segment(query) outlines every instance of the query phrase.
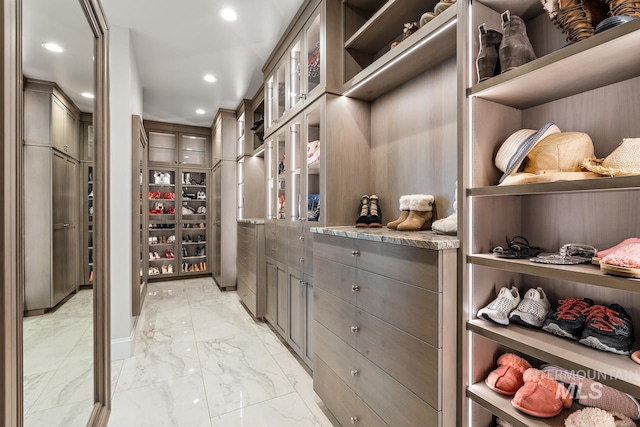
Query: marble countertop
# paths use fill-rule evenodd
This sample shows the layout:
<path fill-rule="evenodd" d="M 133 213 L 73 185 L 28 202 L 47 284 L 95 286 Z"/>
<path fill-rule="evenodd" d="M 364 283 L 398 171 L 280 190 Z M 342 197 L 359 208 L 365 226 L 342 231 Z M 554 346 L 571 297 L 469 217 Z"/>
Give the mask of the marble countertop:
<path fill-rule="evenodd" d="M 458 237 L 439 234 L 432 231 L 417 231 L 413 232 L 390 230 L 385 227 L 379 228 L 359 228 L 352 226 L 344 226 L 340 227 L 320 227 L 310 228 L 312 233 L 329 235 L 352 238 L 394 244 L 434 250 L 457 249 L 460 243 Z"/>
<path fill-rule="evenodd" d="M 238 219 L 237 222 L 239 223 L 252 224 L 257 225 L 264 224 L 265 221 L 264 218 L 246 218 L 244 219 Z"/>

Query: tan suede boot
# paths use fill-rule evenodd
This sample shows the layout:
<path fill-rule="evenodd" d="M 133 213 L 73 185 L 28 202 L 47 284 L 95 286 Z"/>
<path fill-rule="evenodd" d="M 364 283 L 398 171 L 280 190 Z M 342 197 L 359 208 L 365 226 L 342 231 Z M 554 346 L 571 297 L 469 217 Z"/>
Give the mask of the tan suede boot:
<path fill-rule="evenodd" d="M 430 195 L 413 195 L 410 202 L 410 212 L 408 218 L 403 222 L 397 226 L 397 230 L 402 231 L 413 231 L 426 230 L 430 229 L 432 216 L 433 216 L 433 210 L 434 196 Z"/>
<path fill-rule="evenodd" d="M 408 218 L 410 210 L 410 205 L 411 195 L 405 195 L 400 197 L 399 202 L 401 213 L 399 218 L 387 224 L 387 228 L 392 229 L 396 229 L 399 224 L 403 222 Z"/>

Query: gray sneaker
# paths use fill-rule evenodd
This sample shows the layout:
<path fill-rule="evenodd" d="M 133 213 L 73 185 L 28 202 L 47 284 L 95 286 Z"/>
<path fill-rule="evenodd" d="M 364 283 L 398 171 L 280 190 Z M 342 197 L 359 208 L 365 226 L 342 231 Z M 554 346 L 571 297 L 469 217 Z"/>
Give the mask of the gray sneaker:
<path fill-rule="evenodd" d="M 509 325 L 509 313 L 517 307 L 521 300 L 518 289 L 515 286 L 510 289 L 503 287 L 496 298 L 485 307 L 478 311 L 477 316 L 505 326 Z"/>
<path fill-rule="evenodd" d="M 509 317 L 509 321 L 529 327 L 541 328 L 551 308 L 550 302 L 542 288 L 538 287 L 529 289 L 520 303 L 517 308 L 510 313 Z"/>

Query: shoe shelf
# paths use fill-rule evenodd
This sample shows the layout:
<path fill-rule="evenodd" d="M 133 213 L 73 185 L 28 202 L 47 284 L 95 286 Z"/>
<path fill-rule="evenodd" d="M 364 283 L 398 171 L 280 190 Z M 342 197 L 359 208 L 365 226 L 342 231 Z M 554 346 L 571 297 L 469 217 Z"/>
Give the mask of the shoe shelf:
<path fill-rule="evenodd" d="M 347 96 L 364 100 L 370 101 L 406 82 L 456 55 L 457 2 L 451 6 L 394 48 L 377 59 L 345 83 L 342 89 L 342 93 Z M 384 30 L 376 28 L 377 32 L 387 35 L 389 31 L 397 31 L 403 27 L 401 22 L 398 28 Z M 426 13 L 429 6 L 425 3 L 422 7 Z M 400 3 L 402 8 L 405 3 L 398 1 L 389 3 Z M 355 37 L 357 33 L 347 41 L 349 42 Z M 347 48 L 353 50 L 353 44 Z"/>
<path fill-rule="evenodd" d="M 157 183 L 149 183 L 149 187 L 175 187 L 175 184 L 171 184 Z"/>
<path fill-rule="evenodd" d="M 640 371 L 637 364 L 627 356 L 596 350 L 572 340 L 553 335 L 539 329 L 528 328 L 517 325 L 500 326 L 481 319 L 472 319 L 467 324 L 467 330 L 517 351 L 545 362 L 557 365 L 569 370 L 588 373 L 586 375 L 623 392 L 636 396 L 640 396 Z"/>
<path fill-rule="evenodd" d="M 576 404 L 570 409 L 564 409 L 558 416 L 551 418 L 539 418 L 529 416 L 517 410 L 511 403 L 512 397 L 500 395 L 492 390 L 482 382 L 469 386 L 466 391 L 467 397 L 483 407 L 499 418 L 508 422 L 515 427 L 564 427 L 564 420 L 573 412 L 581 408 L 581 406 Z"/>
<path fill-rule="evenodd" d="M 640 36 L 640 18 L 629 22 L 555 51 L 514 69 L 477 84 L 468 89 L 468 95 L 478 97 L 515 108 L 524 109 L 640 76 L 640 51 L 637 47 Z"/>
<path fill-rule="evenodd" d="M 467 195 L 472 196 L 514 196 L 559 193 L 594 192 L 603 191 L 626 190 L 635 190 L 640 189 L 640 176 L 628 176 L 624 177 L 606 177 L 581 180 L 552 182 L 546 183 L 534 183 L 518 185 L 492 186 L 487 186 L 468 189 Z"/>
<path fill-rule="evenodd" d="M 552 279 L 576 282 L 613 289 L 635 292 L 640 292 L 640 279 L 635 279 L 609 275 L 602 272 L 599 267 L 591 264 L 567 265 L 562 265 L 544 264 L 531 262 L 527 259 L 511 259 L 499 258 L 491 254 L 474 254 L 468 256 L 468 262 L 472 264 L 487 267 L 518 273 L 532 275 Z"/>
<path fill-rule="evenodd" d="M 182 257 L 180 258 L 184 260 L 195 259 L 200 259 L 208 257 L 206 255 L 202 255 L 200 256 L 192 256 Z"/>
<path fill-rule="evenodd" d="M 201 245 L 206 244 L 206 241 L 202 241 L 198 242 L 182 242 L 182 245 Z"/>

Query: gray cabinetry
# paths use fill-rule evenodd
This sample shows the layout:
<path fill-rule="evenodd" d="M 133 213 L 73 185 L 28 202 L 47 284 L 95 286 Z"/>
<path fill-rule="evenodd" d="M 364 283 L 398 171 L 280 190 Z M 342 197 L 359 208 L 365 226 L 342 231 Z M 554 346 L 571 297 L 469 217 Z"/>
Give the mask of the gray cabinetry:
<path fill-rule="evenodd" d="M 263 318 L 265 314 L 266 280 L 266 267 L 264 255 L 264 224 L 252 223 L 251 220 L 239 221 L 238 228 L 238 235 L 237 258 L 238 262 L 237 271 L 237 289 L 240 299 L 250 312 L 257 318 Z"/>
<path fill-rule="evenodd" d="M 267 258 L 266 264 L 267 268 L 266 305 L 266 310 L 265 317 L 283 337 L 286 337 L 288 328 L 288 284 L 286 266 L 280 262 Z"/>
<path fill-rule="evenodd" d="M 445 373 L 455 371 L 456 355 L 456 290 L 457 240 L 424 232 L 389 240 L 396 244 L 384 242 L 384 232 L 373 235 L 356 231 L 355 226 L 313 230 L 323 234 L 314 234 L 314 332 L 311 340 L 315 354 L 314 389 L 342 423 L 368 419 L 374 425 L 415 426 L 419 425 L 438 426 L 454 425 L 456 414 L 456 377 Z M 338 402 L 326 384 L 334 384 L 350 403 Z M 345 234 L 331 234 L 334 230 L 347 230 L 357 238 L 347 238 Z"/>

